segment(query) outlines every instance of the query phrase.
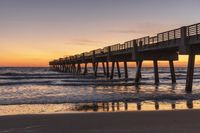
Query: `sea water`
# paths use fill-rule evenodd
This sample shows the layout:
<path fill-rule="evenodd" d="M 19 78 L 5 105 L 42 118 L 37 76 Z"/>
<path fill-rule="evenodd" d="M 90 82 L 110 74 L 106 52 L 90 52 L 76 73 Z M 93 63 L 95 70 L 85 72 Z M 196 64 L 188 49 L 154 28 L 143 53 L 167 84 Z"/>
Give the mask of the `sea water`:
<path fill-rule="evenodd" d="M 2 68 L 0 70 L 0 115 L 40 113 L 70 112 L 91 111 L 126 111 L 149 110 L 163 110 L 186 109 L 200 109 L 200 70 L 196 67 L 194 75 L 193 92 L 189 94 L 185 92 L 186 68 L 175 68 L 177 83 L 175 84 L 171 84 L 171 77 L 169 68 L 159 68 L 160 85 L 154 85 L 154 77 L 153 68 L 142 68 L 142 77 L 140 85 L 134 85 L 135 68 L 128 68 L 129 80 L 123 80 L 124 72 L 121 67 L 122 78 L 118 79 L 116 71 L 113 81 L 108 79 L 103 75 L 103 71 L 100 67 L 99 73 L 97 79 L 93 76 L 91 67 L 88 75 L 74 75 L 67 73 L 61 73 L 49 70 L 49 68 Z"/>

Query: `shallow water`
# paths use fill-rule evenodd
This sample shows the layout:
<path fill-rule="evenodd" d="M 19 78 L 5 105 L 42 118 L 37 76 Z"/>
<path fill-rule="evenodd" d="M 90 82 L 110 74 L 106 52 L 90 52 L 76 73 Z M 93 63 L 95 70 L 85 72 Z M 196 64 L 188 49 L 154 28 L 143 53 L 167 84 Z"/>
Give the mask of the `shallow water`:
<path fill-rule="evenodd" d="M 123 68 L 122 71 L 122 78 L 118 79 L 116 75 L 114 80 L 109 80 L 104 77 L 101 70 L 98 78 L 95 79 L 90 70 L 90 74 L 86 76 L 81 75 L 81 76 L 55 72 L 51 71 L 47 68 L 0 68 L 0 115 L 9 114 L 8 110 L 14 114 L 18 112 L 19 108 L 28 114 L 27 107 L 31 110 L 35 110 L 30 112 L 34 113 L 45 112 L 58 112 L 60 111 L 55 111 L 57 107 L 62 108 L 60 112 L 67 111 L 74 111 L 76 110 L 81 111 L 81 109 L 92 110 L 98 107 L 97 111 L 102 111 L 103 107 L 98 105 L 103 105 L 103 103 L 110 104 L 108 112 L 113 107 L 113 103 L 119 104 L 120 108 L 124 108 L 123 102 L 129 105 L 134 105 L 138 106 L 138 103 L 142 103 L 143 110 L 149 110 L 143 105 L 154 105 L 151 103 L 159 103 L 163 106 L 168 106 L 172 107 L 172 104 L 186 103 L 185 109 L 188 108 L 189 103 L 196 103 L 193 107 L 198 108 L 200 97 L 200 85 L 199 81 L 200 77 L 200 73 L 199 68 L 195 69 L 193 91 L 191 94 L 185 93 L 185 86 L 186 68 L 176 68 L 176 72 L 177 84 L 172 85 L 171 80 L 170 73 L 168 68 L 160 68 L 159 71 L 160 80 L 161 84 L 157 86 L 152 83 L 154 83 L 153 72 L 153 68 L 144 68 L 142 71 L 142 77 L 141 84 L 137 86 L 134 85 L 135 68 L 129 68 L 129 78 L 127 81 L 123 80 Z M 43 108 L 44 111 L 36 110 L 36 106 Z M 135 109 L 131 108 L 131 110 L 125 109 L 120 111 L 130 111 Z M 50 107 L 54 108 L 55 110 L 50 109 Z M 119 107 L 115 107 L 115 111 Z M 161 110 L 163 108 L 156 108 Z"/>

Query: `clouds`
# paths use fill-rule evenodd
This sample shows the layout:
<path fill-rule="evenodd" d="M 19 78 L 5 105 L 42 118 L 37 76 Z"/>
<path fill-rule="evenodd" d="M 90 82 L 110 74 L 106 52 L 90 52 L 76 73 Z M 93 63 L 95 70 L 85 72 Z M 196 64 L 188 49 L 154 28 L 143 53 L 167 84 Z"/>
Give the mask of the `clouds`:
<path fill-rule="evenodd" d="M 137 35 L 145 36 L 149 35 L 147 36 L 153 36 L 157 34 L 158 33 L 174 29 L 178 28 L 183 25 L 180 23 L 170 23 L 172 24 L 164 23 L 160 22 L 160 23 L 145 22 L 141 23 L 143 22 L 139 23 L 135 23 L 132 25 L 125 26 L 120 28 L 116 27 L 112 29 L 107 31 L 108 33 L 126 35 L 134 35 L 138 36 Z"/>
<path fill-rule="evenodd" d="M 140 31 L 135 30 L 123 29 L 119 30 L 121 29 L 117 30 L 111 30 L 107 32 L 116 33 L 130 34 L 135 33 L 133 34 L 137 33 L 136 34 L 140 32 Z"/>
<path fill-rule="evenodd" d="M 97 46 L 102 44 L 103 42 L 95 40 L 86 39 L 82 39 L 78 38 L 77 39 L 73 39 L 64 43 L 67 45 L 80 46 L 84 46 L 97 45 Z"/>

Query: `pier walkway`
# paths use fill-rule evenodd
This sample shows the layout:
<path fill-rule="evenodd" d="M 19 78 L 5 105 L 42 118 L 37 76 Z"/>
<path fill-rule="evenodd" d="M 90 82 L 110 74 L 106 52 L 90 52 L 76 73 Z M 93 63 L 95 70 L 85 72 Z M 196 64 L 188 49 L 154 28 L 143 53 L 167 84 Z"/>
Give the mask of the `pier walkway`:
<path fill-rule="evenodd" d="M 93 67 L 93 72 L 96 77 L 98 73 L 98 67 L 101 62 L 102 64 L 104 73 L 107 78 L 113 79 L 115 66 L 116 65 L 118 76 L 121 79 L 121 74 L 120 69 L 119 62 L 124 62 L 124 67 L 125 79 L 129 78 L 128 77 L 127 62 L 135 62 L 137 67 L 136 72 L 135 79 L 135 83 L 139 83 L 141 78 L 141 69 L 143 61 L 153 61 L 154 67 L 154 72 L 155 84 L 159 84 L 159 80 L 158 61 L 168 61 L 169 63 L 172 83 L 176 83 L 176 79 L 173 61 L 178 60 L 178 55 L 189 55 L 185 90 L 188 92 L 192 92 L 193 75 L 194 71 L 195 59 L 195 55 L 200 54 L 200 23 L 192 25 L 186 26 L 176 29 L 157 34 L 157 35 L 152 37 L 148 36 L 141 38 L 128 41 L 121 44 L 117 44 L 105 47 L 101 49 L 97 49 L 92 51 L 54 60 L 49 62 L 50 69 L 56 71 L 80 74 L 87 74 L 88 64 L 91 63 Z M 81 71 L 81 65 L 84 65 L 84 71 Z M 110 63 L 113 65 L 109 66 L 109 64 Z"/>

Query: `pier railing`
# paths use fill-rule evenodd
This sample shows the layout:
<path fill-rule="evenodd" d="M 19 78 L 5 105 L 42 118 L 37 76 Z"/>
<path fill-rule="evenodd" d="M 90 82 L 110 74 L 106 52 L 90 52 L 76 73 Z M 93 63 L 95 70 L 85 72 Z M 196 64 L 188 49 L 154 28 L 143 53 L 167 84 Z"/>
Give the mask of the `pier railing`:
<path fill-rule="evenodd" d="M 187 33 L 188 39 L 191 39 L 192 36 L 196 36 L 196 38 L 194 39 L 199 40 L 200 38 L 200 23 L 192 25 L 191 25 L 187 27 Z"/>
<path fill-rule="evenodd" d="M 181 37 L 181 28 L 177 29 L 176 29 L 161 33 L 160 32 L 157 36 L 158 40 L 158 43 L 161 42 L 173 40 L 180 39 Z"/>
<path fill-rule="evenodd" d="M 177 28 L 179 29 L 176 29 L 160 33 L 157 34 L 157 36 L 149 37 L 149 36 L 138 39 L 136 40 L 138 41 L 136 41 L 139 47 L 148 46 L 146 45 L 155 44 L 162 42 L 173 40 L 180 39 L 181 37 L 181 28 Z"/>
<path fill-rule="evenodd" d="M 187 36 L 199 35 L 200 33 L 200 23 L 192 25 L 191 25 L 187 27 Z"/>
<path fill-rule="evenodd" d="M 136 40 L 136 44 L 137 43 L 139 47 L 146 45 L 150 44 L 149 43 L 149 36 L 145 36 L 147 37 L 140 38 Z"/>

